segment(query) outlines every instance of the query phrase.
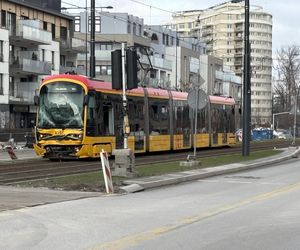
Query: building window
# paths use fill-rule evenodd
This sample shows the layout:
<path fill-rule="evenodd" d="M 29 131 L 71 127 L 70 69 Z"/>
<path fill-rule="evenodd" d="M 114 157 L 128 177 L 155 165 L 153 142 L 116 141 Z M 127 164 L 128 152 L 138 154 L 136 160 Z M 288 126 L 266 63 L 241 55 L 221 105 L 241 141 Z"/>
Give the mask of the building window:
<path fill-rule="evenodd" d="M 95 16 L 95 32 L 101 32 L 101 16 Z M 89 17 L 89 32 L 91 32 L 91 17 Z"/>
<path fill-rule="evenodd" d="M 0 74 L 0 95 L 3 95 L 3 74 Z"/>
<path fill-rule="evenodd" d="M 55 40 L 56 34 L 55 35 L 56 31 L 55 28 L 56 30 L 55 24 L 51 24 L 52 40 Z"/>
<path fill-rule="evenodd" d="M 142 25 L 139 24 L 139 31 L 138 35 L 141 36 L 142 36 Z"/>
<path fill-rule="evenodd" d="M 45 59 L 45 49 L 43 49 L 41 50 L 42 54 L 42 60 L 44 63 Z"/>
<path fill-rule="evenodd" d="M 68 32 L 66 27 L 60 27 L 60 39 L 64 41 L 67 41 L 68 36 L 67 33 Z"/>
<path fill-rule="evenodd" d="M 96 16 L 95 19 L 95 32 L 101 32 L 101 16 Z"/>
<path fill-rule="evenodd" d="M 130 34 L 131 34 L 131 23 L 132 22 L 128 21 L 127 26 L 127 33 Z"/>
<path fill-rule="evenodd" d="M 75 32 L 80 32 L 80 16 L 75 16 Z"/>
<path fill-rule="evenodd" d="M 6 28 L 6 11 L 5 10 L 1 10 L 1 27 Z"/>
<path fill-rule="evenodd" d="M 3 41 L 0 41 L 0 62 L 3 62 L 4 58 L 3 49 Z"/>
<path fill-rule="evenodd" d="M 20 20 L 28 20 L 30 18 L 26 16 L 22 16 L 21 15 Z"/>
<path fill-rule="evenodd" d="M 14 77 L 11 77 L 10 75 L 9 80 L 9 95 L 11 96 L 15 96 L 15 88 L 14 81 Z"/>
<path fill-rule="evenodd" d="M 55 55 L 54 51 L 51 51 L 51 56 L 52 70 L 56 69 L 55 68 Z"/>
<path fill-rule="evenodd" d="M 43 30 L 46 30 L 47 32 L 48 24 L 45 20 L 43 23 Z"/>
<path fill-rule="evenodd" d="M 133 35 L 136 35 L 136 23 L 133 23 Z"/>
<path fill-rule="evenodd" d="M 96 65 L 96 74 L 105 75 L 111 75 L 111 65 Z"/>
<path fill-rule="evenodd" d="M 16 32 L 16 14 L 14 13 L 8 12 L 7 15 L 7 28 L 10 30 L 11 34 L 15 34 Z"/>

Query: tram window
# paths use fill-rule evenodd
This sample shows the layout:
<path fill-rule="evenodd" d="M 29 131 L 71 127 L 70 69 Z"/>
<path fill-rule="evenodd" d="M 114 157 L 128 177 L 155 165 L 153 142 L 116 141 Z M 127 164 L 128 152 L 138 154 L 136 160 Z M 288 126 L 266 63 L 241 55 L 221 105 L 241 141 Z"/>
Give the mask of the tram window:
<path fill-rule="evenodd" d="M 168 134 L 170 125 L 169 124 L 169 113 L 168 100 L 156 100 L 154 99 L 149 101 L 149 124 L 150 134 L 154 135 L 161 134 Z"/>
<path fill-rule="evenodd" d="M 96 118 L 95 102 L 95 95 L 90 95 L 88 106 L 87 115 L 87 121 L 86 134 L 90 136 L 95 136 L 96 134 L 96 123 L 95 116 Z"/>
<path fill-rule="evenodd" d="M 144 131 L 145 130 L 144 115 L 144 102 L 143 98 L 133 97 L 135 98 L 129 98 L 128 101 L 128 107 L 129 105 L 128 111 L 130 127 L 130 130 L 133 136 L 136 132 Z"/>
<path fill-rule="evenodd" d="M 101 133 L 103 135 L 110 136 L 108 135 L 113 135 L 114 127 L 114 121 L 113 117 L 114 117 L 113 113 L 113 109 L 112 104 L 111 102 L 103 102 L 103 112 L 102 110 L 103 119 L 101 129 L 102 130 Z"/>
<path fill-rule="evenodd" d="M 208 125 L 207 112 L 207 108 L 206 108 L 199 110 L 198 115 L 198 120 L 197 124 L 198 124 L 197 128 L 197 132 L 200 133 L 207 133 L 208 131 Z"/>
<path fill-rule="evenodd" d="M 188 105 L 185 105 L 183 108 L 183 114 L 182 119 L 183 117 L 182 127 L 183 129 L 187 134 L 190 130 L 191 126 L 190 121 L 190 117 L 189 113 L 190 113 L 189 111 L 190 109 Z"/>

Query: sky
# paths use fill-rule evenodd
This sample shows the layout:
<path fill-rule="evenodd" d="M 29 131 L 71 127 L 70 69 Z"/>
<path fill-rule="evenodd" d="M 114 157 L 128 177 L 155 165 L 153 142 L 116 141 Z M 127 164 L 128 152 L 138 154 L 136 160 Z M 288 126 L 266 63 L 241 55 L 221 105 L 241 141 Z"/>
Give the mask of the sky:
<path fill-rule="evenodd" d="M 170 23 L 172 12 L 187 10 L 205 9 L 218 4 L 225 2 L 221 0 L 188 0 L 184 1 L 180 0 L 171 0 L 173 1 L 165 0 L 96 0 L 96 7 L 113 6 L 113 9 L 105 10 L 111 12 L 125 12 L 144 19 L 144 24 L 153 25 Z M 273 15 L 273 54 L 283 46 L 296 45 L 300 45 L 300 0 L 249 0 L 251 5 L 257 5 L 263 7 L 263 10 Z M 85 7 L 85 1 L 81 0 L 62 0 L 62 6 L 71 6 L 65 3 L 70 3 L 74 5 Z M 87 0 L 89 7 L 90 5 L 90 0 Z"/>

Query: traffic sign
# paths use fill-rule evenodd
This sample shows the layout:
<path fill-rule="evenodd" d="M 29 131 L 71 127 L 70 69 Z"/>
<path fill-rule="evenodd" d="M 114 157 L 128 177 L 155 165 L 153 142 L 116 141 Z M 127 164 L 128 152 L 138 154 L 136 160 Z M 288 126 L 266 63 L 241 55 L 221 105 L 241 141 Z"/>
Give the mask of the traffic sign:
<path fill-rule="evenodd" d="M 208 97 L 204 91 L 200 89 L 192 89 L 188 94 L 187 101 L 188 99 L 188 104 L 191 108 L 196 109 L 201 109 L 205 108 L 208 102 Z"/>

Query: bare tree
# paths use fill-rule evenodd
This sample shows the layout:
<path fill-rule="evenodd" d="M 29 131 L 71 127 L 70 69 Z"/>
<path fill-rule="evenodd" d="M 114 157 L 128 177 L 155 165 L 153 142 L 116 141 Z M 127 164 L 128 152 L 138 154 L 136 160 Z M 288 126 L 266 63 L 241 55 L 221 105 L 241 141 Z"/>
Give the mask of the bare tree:
<path fill-rule="evenodd" d="M 279 97 L 280 102 L 283 110 L 287 111 L 291 110 L 293 101 L 299 96 L 300 82 L 300 47 L 296 45 L 290 45 L 292 46 L 283 47 L 277 51 L 277 63 L 275 67 L 276 72 L 277 76 L 276 83 L 274 87 L 275 92 Z"/>

